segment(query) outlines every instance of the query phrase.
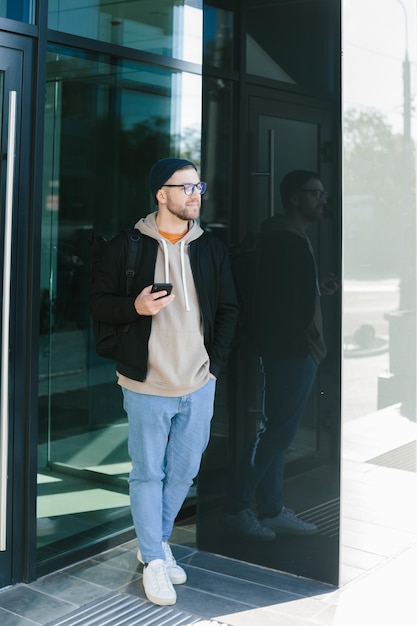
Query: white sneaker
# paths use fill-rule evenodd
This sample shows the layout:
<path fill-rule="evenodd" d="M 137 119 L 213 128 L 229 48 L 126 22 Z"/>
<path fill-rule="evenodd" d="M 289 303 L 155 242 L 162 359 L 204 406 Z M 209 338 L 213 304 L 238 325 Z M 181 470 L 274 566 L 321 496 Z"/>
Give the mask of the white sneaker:
<path fill-rule="evenodd" d="M 181 584 L 185 583 L 187 579 L 187 575 L 183 568 L 178 565 L 167 542 L 162 542 L 162 546 L 164 551 L 165 557 L 165 562 L 167 570 L 168 575 L 171 583 L 176 584 Z M 139 548 L 138 548 L 137 554 L 137 558 L 140 563 L 144 564 L 144 561 Z"/>
<path fill-rule="evenodd" d="M 228 528 L 228 529 L 236 532 L 241 535 L 257 540 L 264 541 L 273 541 L 276 537 L 275 533 L 272 529 L 267 528 L 259 521 L 254 512 L 250 509 L 245 509 L 236 514 L 223 513 L 223 522 Z"/>
<path fill-rule="evenodd" d="M 277 534 L 311 535 L 318 532 L 317 526 L 311 523 L 306 522 L 301 519 L 290 509 L 283 507 L 279 515 L 272 517 L 267 517 L 262 519 L 262 524 L 273 531 Z"/>
<path fill-rule="evenodd" d="M 178 565 L 173 555 L 170 547 L 167 542 L 162 542 L 162 546 L 165 554 L 165 562 L 168 574 L 170 581 L 174 584 L 181 584 L 185 583 L 187 579 L 187 575 L 183 568 Z"/>
<path fill-rule="evenodd" d="M 157 605 L 166 606 L 175 604 L 177 597 L 173 585 L 169 579 L 165 562 L 161 559 L 156 559 L 151 561 L 144 567 L 142 580 L 146 596 L 151 602 Z"/>

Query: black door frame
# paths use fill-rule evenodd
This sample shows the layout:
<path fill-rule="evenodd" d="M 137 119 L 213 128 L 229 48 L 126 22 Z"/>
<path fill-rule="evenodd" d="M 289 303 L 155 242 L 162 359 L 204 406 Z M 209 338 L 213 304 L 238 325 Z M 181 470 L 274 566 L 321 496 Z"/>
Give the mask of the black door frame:
<path fill-rule="evenodd" d="M 37 375 L 37 354 L 33 331 L 36 316 L 36 302 L 33 298 L 33 280 L 36 264 L 33 254 L 33 212 L 34 150 L 33 131 L 37 110 L 34 99 L 33 39 L 27 37 L 0 31 L 0 46 L 5 64 L 5 89 L 3 126 L 7 126 L 8 116 L 8 91 L 16 91 L 16 135 L 14 156 L 13 213 L 11 232 L 11 256 L 9 350 L 8 456 L 6 549 L 0 553 L 0 587 L 27 579 L 28 569 L 36 538 L 36 528 L 34 491 L 30 484 L 36 477 L 31 460 L 36 460 L 36 440 L 33 436 L 33 428 L 36 421 L 36 411 L 31 390 Z M 3 136 L 3 164 L 6 164 L 5 147 Z M 2 236 L 4 223 L 2 214 Z"/>

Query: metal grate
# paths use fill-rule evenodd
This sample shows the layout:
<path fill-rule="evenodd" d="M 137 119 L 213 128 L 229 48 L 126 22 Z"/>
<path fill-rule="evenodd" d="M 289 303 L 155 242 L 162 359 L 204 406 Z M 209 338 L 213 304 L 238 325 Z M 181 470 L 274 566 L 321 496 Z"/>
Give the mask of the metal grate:
<path fill-rule="evenodd" d="M 315 524 L 318 527 L 320 534 L 332 537 L 338 536 L 339 532 L 340 502 L 338 497 L 337 499 L 330 500 L 310 509 L 300 512 L 299 516 L 305 521 Z"/>
<path fill-rule="evenodd" d="M 404 445 L 377 456 L 367 461 L 367 463 L 378 465 L 389 468 L 412 472 L 417 472 L 417 443 L 415 440 Z"/>
<path fill-rule="evenodd" d="M 73 612 L 46 624 L 45 626 L 162 626 L 228 626 L 212 620 L 204 620 L 200 618 L 169 607 L 161 607 L 127 594 L 117 593 L 93 603 L 80 608 Z"/>

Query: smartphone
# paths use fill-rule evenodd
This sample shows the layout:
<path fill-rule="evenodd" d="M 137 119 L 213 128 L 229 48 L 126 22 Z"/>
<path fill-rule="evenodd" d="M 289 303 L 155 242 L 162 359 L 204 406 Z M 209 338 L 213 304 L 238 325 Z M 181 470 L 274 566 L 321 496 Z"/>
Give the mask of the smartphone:
<path fill-rule="evenodd" d="M 332 289 L 336 289 L 339 287 L 340 283 L 340 277 L 336 275 L 331 275 L 324 281 L 323 286 L 325 288 Z"/>
<path fill-rule="evenodd" d="M 160 297 L 165 297 L 171 293 L 173 286 L 171 283 L 154 283 L 152 286 L 151 293 L 155 293 L 161 291 L 165 291 L 168 293 L 165 295 Z"/>
<path fill-rule="evenodd" d="M 331 282 L 339 283 L 340 279 L 340 277 L 336 275 L 330 275 L 325 282 L 326 282 L 333 283 Z"/>

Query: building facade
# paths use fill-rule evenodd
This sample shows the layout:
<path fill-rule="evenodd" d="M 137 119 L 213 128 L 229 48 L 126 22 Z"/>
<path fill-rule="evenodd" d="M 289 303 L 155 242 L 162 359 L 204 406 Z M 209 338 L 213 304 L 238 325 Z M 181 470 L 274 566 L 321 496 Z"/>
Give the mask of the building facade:
<path fill-rule="evenodd" d="M 0 0 L 1 252 L 3 256 L 1 402 L 0 587 L 31 580 L 133 536 L 128 493 L 127 427 L 113 363 L 96 356 L 88 303 L 91 262 L 90 231 L 94 229 L 109 238 L 153 209 L 147 182 L 148 170 L 157 159 L 170 155 L 194 160 L 207 184 L 200 224 L 228 244 L 242 305 L 242 318 L 227 369 L 219 381 L 211 439 L 198 479 L 184 505 L 182 517 L 196 515 L 199 548 L 338 585 L 369 568 L 389 549 L 400 551 L 417 519 L 416 500 L 416 277 L 415 116 L 416 8 L 411 0 L 384 0 L 376 15 L 371 0 L 208 0 L 97 0 L 88 4 L 75 0 Z M 254 281 L 254 244 L 262 222 L 282 211 L 278 185 L 285 173 L 296 168 L 318 171 L 329 195 L 324 219 L 309 232 L 320 276 L 332 271 L 341 286 L 336 295 L 322 300 L 327 352 L 297 436 L 287 453 L 285 478 L 287 505 L 320 528 L 316 536 L 298 538 L 283 536 L 269 546 L 254 545 L 227 533 L 219 522 L 233 472 L 260 422 L 262 411 L 262 379 L 248 309 Z M 381 516 L 381 538 L 368 538 L 365 525 L 376 515 Z"/>

